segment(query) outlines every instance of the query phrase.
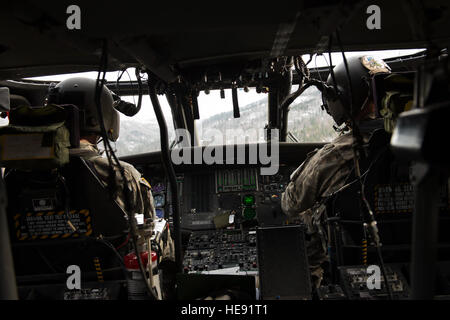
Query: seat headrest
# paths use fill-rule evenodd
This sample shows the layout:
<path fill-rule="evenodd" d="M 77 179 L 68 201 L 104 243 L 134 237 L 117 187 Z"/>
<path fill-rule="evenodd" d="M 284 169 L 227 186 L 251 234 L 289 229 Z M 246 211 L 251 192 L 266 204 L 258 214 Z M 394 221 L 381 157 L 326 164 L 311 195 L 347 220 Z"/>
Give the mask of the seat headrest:
<path fill-rule="evenodd" d="M 48 105 L 44 107 L 31 107 L 26 105 L 22 105 L 10 111 L 10 125 L 19 126 L 29 126 L 33 127 L 40 126 L 47 126 L 58 123 L 63 122 L 67 119 L 67 111 L 63 108 L 59 106 L 55 105 Z"/>
<path fill-rule="evenodd" d="M 79 111 L 77 107 L 73 105 L 48 105 L 44 107 L 32 107 L 23 105 L 10 111 L 10 125 L 14 126 L 35 127 L 43 127 L 61 123 L 65 123 L 66 128 L 69 130 L 71 147 L 75 148 L 79 147 L 80 134 L 79 127 Z"/>
<path fill-rule="evenodd" d="M 79 131 L 79 118 L 78 107 L 71 105 L 48 105 L 44 107 L 37 107 L 21 106 L 10 111 L 10 121 L 9 125 L 0 127 L 0 165 L 5 167 L 31 171 L 52 169 L 57 167 L 61 167 L 69 162 L 69 147 L 79 147 L 80 138 Z"/>

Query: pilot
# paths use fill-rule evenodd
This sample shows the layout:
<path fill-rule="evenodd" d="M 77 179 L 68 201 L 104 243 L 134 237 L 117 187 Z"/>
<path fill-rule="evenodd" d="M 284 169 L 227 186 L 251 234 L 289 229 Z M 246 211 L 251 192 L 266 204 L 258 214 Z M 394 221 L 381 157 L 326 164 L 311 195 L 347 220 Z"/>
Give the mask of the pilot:
<path fill-rule="evenodd" d="M 85 126 L 80 126 L 80 144 L 79 148 L 70 149 L 70 155 L 81 157 L 89 161 L 94 167 L 100 179 L 108 186 L 109 181 L 109 163 L 107 158 L 102 156 L 97 146 L 100 140 L 101 132 L 96 103 L 95 98 L 96 84 L 96 80 L 87 78 L 76 77 L 62 81 L 54 87 L 56 93 L 49 96 L 48 103 L 65 104 L 72 104 L 77 106 L 83 114 Z M 131 191 L 131 195 L 130 211 L 136 213 L 144 213 L 147 218 L 155 219 L 155 211 L 150 186 L 141 176 L 141 175 L 131 164 L 121 161 L 119 162 L 124 169 L 127 184 Z M 113 99 L 111 91 L 105 86 L 103 86 L 100 100 L 105 128 L 110 141 L 115 141 L 119 138 L 120 120 L 119 115 L 113 106 Z M 118 167 L 114 166 L 116 182 L 115 199 L 121 207 L 125 210 L 125 196 L 123 190 L 124 183 Z"/>
<path fill-rule="evenodd" d="M 291 220 L 304 223 L 307 228 L 307 233 L 310 237 L 307 246 L 307 250 L 312 278 L 316 287 L 320 286 L 323 276 L 323 270 L 321 264 L 327 261 L 327 235 L 322 223 L 325 205 L 320 201 L 343 186 L 354 168 L 354 154 L 353 145 L 355 140 L 352 131 L 352 122 L 357 125 L 364 141 L 368 141 L 371 133 L 376 129 L 383 127 L 383 119 L 378 117 L 370 91 L 370 81 L 374 74 L 381 73 L 390 73 L 390 68 L 384 61 L 378 60 L 371 56 L 357 56 L 346 59 L 352 84 L 353 106 L 353 113 L 350 109 L 350 93 L 346 69 L 344 63 L 337 65 L 333 69 L 337 88 L 341 95 L 341 99 L 336 95 L 327 94 L 323 92 L 324 105 L 327 111 L 331 115 L 338 126 L 345 124 L 345 131 L 338 137 L 318 150 L 317 149 L 308 154 L 306 159 L 291 175 L 290 182 L 282 196 L 281 204 L 283 210 Z M 327 80 L 328 86 L 334 88 L 334 82 L 330 74 Z"/>
<path fill-rule="evenodd" d="M 70 155 L 81 157 L 91 163 L 96 170 L 98 176 L 106 186 L 111 183 L 108 158 L 102 156 L 97 146 L 100 140 L 101 132 L 96 103 L 95 99 L 96 85 L 96 80 L 87 78 L 76 77 L 62 81 L 55 86 L 54 93 L 50 94 L 48 98 L 48 103 L 63 104 L 71 104 L 75 105 L 82 111 L 85 125 L 80 126 L 80 147 L 70 149 Z M 126 181 L 126 186 L 131 190 L 130 203 L 130 212 L 144 214 L 144 217 L 149 218 L 154 220 L 156 216 L 153 198 L 150 185 L 132 165 L 121 160 L 120 163 L 123 168 Z M 100 100 L 104 123 L 108 138 L 112 141 L 116 141 L 119 136 L 120 120 L 118 112 L 113 107 L 113 97 L 111 91 L 103 84 Z M 115 185 L 116 189 L 114 193 L 115 199 L 120 206 L 125 210 L 125 199 L 123 178 L 116 164 L 114 165 L 115 177 Z M 174 252 L 173 241 L 169 235 L 165 244 L 161 245 L 162 255 L 162 260 L 174 261 Z"/>

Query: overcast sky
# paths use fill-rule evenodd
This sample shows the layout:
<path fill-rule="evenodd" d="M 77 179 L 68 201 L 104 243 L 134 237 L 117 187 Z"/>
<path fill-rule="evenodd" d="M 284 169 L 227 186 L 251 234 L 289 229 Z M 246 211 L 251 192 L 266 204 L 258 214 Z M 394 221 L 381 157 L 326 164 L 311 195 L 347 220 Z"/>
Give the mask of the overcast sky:
<path fill-rule="evenodd" d="M 221 99 L 219 90 L 212 90 L 208 96 L 203 92 L 201 92 L 198 100 L 199 104 L 200 119 L 204 119 L 219 113 L 232 110 L 231 90 L 226 90 L 225 99 Z M 423 49 L 410 49 L 406 50 L 391 50 L 360 52 L 346 52 L 347 57 L 356 55 L 369 54 L 381 59 L 386 58 L 410 54 L 414 53 Z M 238 97 L 240 106 L 244 106 L 250 103 L 267 98 L 267 94 L 257 94 L 254 88 L 247 93 L 242 90 L 238 90 Z M 97 72 L 87 72 L 85 73 L 69 74 L 30 78 L 31 79 L 47 80 L 59 81 L 76 76 L 82 76 L 97 79 Z M 149 96 L 143 98 L 142 108 L 138 116 L 139 120 L 144 121 L 155 117 L 150 101 Z M 322 67 L 328 65 L 328 53 L 323 56 L 314 57 L 308 66 L 310 69 L 316 67 Z M 167 121 L 171 120 L 170 108 L 164 96 L 159 96 L 160 103 L 165 114 L 168 118 Z M 134 73 L 134 69 L 131 69 L 128 76 L 127 72 L 122 76 L 121 81 L 136 80 Z M 109 81 L 116 81 L 118 76 L 118 72 L 108 72 L 105 77 Z M 342 61 L 342 57 L 341 53 L 332 53 L 333 64 L 337 64 Z M 123 97 L 123 99 L 132 102 L 137 101 L 137 97 L 133 97 Z M 309 59 L 309 55 L 304 55 L 305 62 Z"/>

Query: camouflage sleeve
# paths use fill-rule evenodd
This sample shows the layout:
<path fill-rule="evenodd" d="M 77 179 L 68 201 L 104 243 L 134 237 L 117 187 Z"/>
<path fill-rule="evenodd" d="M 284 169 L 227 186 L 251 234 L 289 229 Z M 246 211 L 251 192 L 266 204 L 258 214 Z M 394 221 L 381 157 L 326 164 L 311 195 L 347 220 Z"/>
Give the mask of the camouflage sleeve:
<path fill-rule="evenodd" d="M 124 169 L 127 181 L 127 186 L 130 190 L 130 197 L 132 213 L 143 214 L 147 218 L 151 217 L 151 215 L 148 215 L 148 211 L 149 204 L 153 199 L 151 196 L 150 185 L 146 186 L 143 184 L 140 172 L 137 170 L 130 164 L 123 162 L 120 163 Z M 119 180 L 117 184 L 123 188 L 123 183 Z M 120 173 L 118 177 L 120 180 Z M 126 195 L 122 195 L 123 198 Z"/>
<path fill-rule="evenodd" d="M 167 235 L 161 239 L 160 244 L 159 244 L 161 248 L 162 254 L 161 261 L 170 261 L 174 262 L 175 260 L 175 253 L 174 242 L 171 235 L 170 230 L 170 228 L 167 228 Z"/>
<path fill-rule="evenodd" d="M 281 206 L 284 212 L 289 216 L 292 221 L 300 222 L 304 223 L 307 229 L 306 232 L 309 236 L 309 241 L 307 241 L 307 251 L 311 272 L 314 277 L 314 283 L 317 287 L 320 285 L 323 274 L 322 263 L 327 260 L 327 233 L 322 223 L 326 210 L 326 206 L 319 201 L 324 197 L 335 191 L 343 185 L 351 171 L 352 163 L 352 140 L 350 135 L 345 136 L 341 136 L 331 143 L 326 145 L 321 149 L 309 154 L 304 163 L 292 174 L 290 182 L 282 196 Z"/>
<path fill-rule="evenodd" d="M 139 179 L 139 191 L 141 206 L 143 210 L 142 212 L 146 218 L 151 218 L 155 224 L 157 218 L 156 213 L 153 196 L 152 195 L 151 186 L 145 178 L 141 177 Z M 167 228 L 165 234 L 160 238 L 159 245 L 161 249 L 161 261 L 175 261 L 174 247 L 174 243 L 171 236 L 169 227 Z"/>
<path fill-rule="evenodd" d="M 114 175 L 111 174 L 109 163 L 107 159 L 100 156 L 89 158 L 89 161 L 94 168 L 100 180 L 107 186 L 111 183 L 111 179 L 114 179 L 114 192 L 113 196 L 115 200 L 122 209 L 126 212 L 127 202 L 130 207 L 130 210 L 134 213 L 143 213 L 142 202 L 142 198 L 140 194 L 140 184 L 139 186 L 140 173 L 131 165 L 125 162 L 120 162 L 123 169 L 124 178 L 117 165 L 113 165 Z M 124 187 L 128 188 L 128 193 L 124 192 Z M 129 199 L 126 199 L 126 194 L 128 194 Z"/>
<path fill-rule="evenodd" d="M 144 213 L 146 217 L 151 217 L 156 222 L 156 212 L 153 198 L 150 185 L 145 178 L 140 178 L 141 188 L 141 193 L 144 206 Z M 161 249 L 161 261 L 175 261 L 175 256 L 174 243 L 171 236 L 169 227 L 167 227 L 165 234 L 160 238 L 159 245 Z"/>
<path fill-rule="evenodd" d="M 155 206 L 154 205 L 154 201 L 151 190 L 151 186 L 150 185 L 145 178 L 141 178 L 140 181 L 140 188 L 144 211 L 143 212 L 146 218 L 150 218 L 154 220 L 155 220 L 156 216 Z"/>
<path fill-rule="evenodd" d="M 303 211 L 311 207 L 315 203 L 317 184 L 318 186 L 317 177 L 317 173 L 314 166 L 315 160 L 314 160 L 317 150 L 309 154 L 307 158 L 294 172 L 291 176 L 290 182 L 286 188 L 285 192 L 282 194 L 281 205 L 284 212 L 290 217 L 298 216 Z"/>
<path fill-rule="evenodd" d="M 302 212 L 310 208 L 324 197 L 335 191 L 343 185 L 350 171 L 352 163 L 352 157 L 351 140 L 346 137 L 342 137 L 335 143 L 331 143 L 326 145 L 321 149 L 313 153 L 310 153 L 305 161 L 291 176 L 291 180 L 282 196 L 282 209 L 289 217 L 297 216 Z"/>
<path fill-rule="evenodd" d="M 151 190 L 150 184 L 142 177 L 141 173 L 137 170 L 130 164 L 121 161 L 121 165 L 123 166 L 125 173 L 127 177 L 128 187 L 131 191 L 130 195 L 131 199 L 131 206 L 134 213 L 143 214 L 145 218 L 151 218 L 154 220 L 156 215 L 155 212 L 154 202 Z M 121 181 L 118 181 L 119 186 L 122 185 Z"/>

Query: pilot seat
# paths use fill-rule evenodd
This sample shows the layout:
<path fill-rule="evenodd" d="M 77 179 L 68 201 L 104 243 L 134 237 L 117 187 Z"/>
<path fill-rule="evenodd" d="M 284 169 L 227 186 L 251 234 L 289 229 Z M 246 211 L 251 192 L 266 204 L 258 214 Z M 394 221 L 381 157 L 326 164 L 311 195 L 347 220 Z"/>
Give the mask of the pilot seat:
<path fill-rule="evenodd" d="M 411 108 L 413 101 L 413 87 L 415 72 L 400 72 L 387 75 L 381 74 L 373 77 L 371 89 L 376 108 L 384 119 L 384 127 L 373 131 L 368 143 L 363 146 L 365 155 L 360 160 L 361 183 L 353 170 L 349 176 L 344 187 L 326 199 L 327 214 L 324 223 L 328 228 L 329 272 L 329 282 L 341 284 L 349 299 L 387 298 L 387 292 L 368 291 L 365 281 L 368 275 L 366 269 L 372 265 L 381 266 L 380 253 L 387 270 L 386 272 L 393 289 L 394 298 L 409 298 L 410 267 L 412 247 L 412 228 L 415 197 L 415 189 L 414 182 L 411 178 L 412 163 L 398 160 L 393 154 L 390 146 L 391 134 L 400 113 Z M 438 277 L 436 281 L 436 295 L 450 296 L 450 271 L 449 267 L 450 247 L 450 236 L 447 231 L 450 226 L 449 186 L 447 179 L 436 192 L 440 194 L 439 210 L 438 251 Z M 365 224 L 370 226 L 370 216 L 365 202 L 361 196 L 362 190 L 375 219 L 381 245 L 379 251 L 375 247 L 371 231 Z"/>
<path fill-rule="evenodd" d="M 126 299 L 126 285 L 127 275 L 123 259 L 130 249 L 128 241 L 129 228 L 126 213 L 112 198 L 106 187 L 99 179 L 88 161 L 78 157 L 70 157 L 68 149 L 80 146 L 79 119 L 82 115 L 75 105 L 48 105 L 38 108 L 23 106 L 11 111 L 9 125 L 0 128 L 1 166 L 5 168 L 4 177 L 8 198 L 7 212 L 19 297 L 23 299 Z M 79 271 L 81 287 L 77 287 L 73 276 L 74 265 Z"/>
<path fill-rule="evenodd" d="M 364 195 L 367 200 L 375 218 L 381 245 L 381 252 L 383 261 L 390 269 L 392 278 L 402 278 L 402 292 L 394 298 L 407 298 L 409 293 L 408 285 L 409 281 L 412 244 L 412 226 L 415 194 L 414 185 L 410 178 L 411 163 L 401 162 L 395 158 L 390 149 L 390 134 L 383 129 L 374 131 L 366 147 L 368 157 L 360 162 L 361 170 L 361 180 L 364 187 Z M 326 200 L 327 214 L 326 224 L 329 230 L 330 276 L 331 280 L 349 288 L 356 283 L 349 284 L 349 273 L 357 274 L 353 265 L 366 270 L 369 265 L 380 265 L 380 261 L 368 228 L 364 224 L 370 225 L 369 215 L 361 195 L 361 185 L 354 172 L 346 180 L 346 187 Z M 450 254 L 450 236 L 447 231 L 450 226 L 450 207 L 448 181 L 444 182 L 439 190 L 441 200 L 438 205 L 440 210 L 438 245 L 439 277 L 436 288 L 436 295 L 450 295 L 450 275 L 448 265 Z M 347 292 L 347 296 L 352 296 L 351 292 Z"/>

